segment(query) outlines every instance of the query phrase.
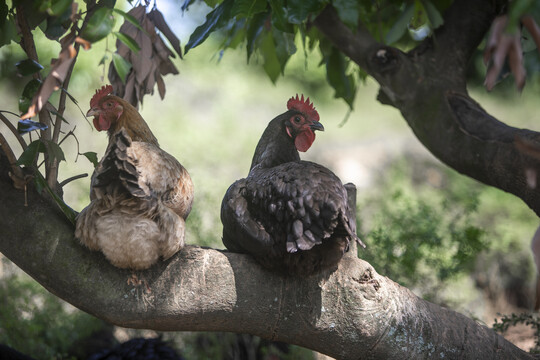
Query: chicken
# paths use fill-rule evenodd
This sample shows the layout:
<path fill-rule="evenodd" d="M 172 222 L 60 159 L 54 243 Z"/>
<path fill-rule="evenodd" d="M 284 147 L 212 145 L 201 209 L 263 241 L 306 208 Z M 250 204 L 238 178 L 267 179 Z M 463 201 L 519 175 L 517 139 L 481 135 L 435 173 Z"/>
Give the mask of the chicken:
<path fill-rule="evenodd" d="M 112 95 L 112 86 L 108 85 L 98 90 L 91 100 L 87 116 L 94 116 L 93 122 L 96 130 L 108 132 L 109 144 L 103 157 L 92 175 L 90 195 L 91 202 L 77 217 L 75 236 L 91 250 L 101 250 L 107 259 L 116 267 L 137 270 L 146 269 L 155 263 L 161 255 L 164 260 L 170 257 L 184 246 L 185 221 L 191 210 L 193 199 L 193 185 L 187 170 L 172 156 L 161 149 L 157 140 L 142 117 L 132 105 L 120 98 Z"/>
<path fill-rule="evenodd" d="M 223 243 L 229 251 L 250 254 L 264 267 L 280 273 L 307 276 L 326 269 L 335 268 L 349 246 L 351 239 L 366 247 L 355 234 L 356 227 L 348 205 L 346 189 L 338 177 L 328 169 L 316 163 L 300 160 L 298 151 L 306 152 L 315 140 L 315 130 L 325 130 L 311 101 L 297 95 L 287 102 L 288 111 L 274 118 L 268 125 L 256 147 L 248 176 L 231 184 L 222 201 L 221 218 L 223 225 Z"/>

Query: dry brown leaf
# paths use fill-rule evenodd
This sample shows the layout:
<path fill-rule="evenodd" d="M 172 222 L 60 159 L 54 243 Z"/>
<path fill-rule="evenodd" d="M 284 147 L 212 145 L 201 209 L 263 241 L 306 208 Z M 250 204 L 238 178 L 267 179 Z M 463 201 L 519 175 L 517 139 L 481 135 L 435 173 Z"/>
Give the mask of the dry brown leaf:
<path fill-rule="evenodd" d="M 506 15 L 495 18 L 493 22 L 490 34 L 487 41 L 483 56 L 484 63 L 488 66 L 484 84 L 489 92 L 492 90 L 498 79 L 506 59 L 507 60 L 519 91 L 523 89 L 526 79 L 526 72 L 523 63 L 523 52 L 521 42 L 521 31 L 519 28 L 515 34 L 506 33 L 505 30 L 508 19 Z M 540 46 L 540 31 L 532 18 L 525 17 L 521 20 L 535 38 L 535 42 Z"/>
<path fill-rule="evenodd" d="M 166 89 L 164 81 L 162 77 L 159 73 L 160 72 L 156 72 L 156 78 L 159 94 L 161 99 L 165 99 L 164 98 L 166 92 Z"/>
<path fill-rule="evenodd" d="M 168 27 L 160 12 L 155 9 L 150 12 L 154 15 L 146 14 L 146 6 L 140 5 L 127 12 L 138 20 L 145 32 L 128 22 L 124 22 L 119 31 L 133 38 L 141 49 L 136 53 L 132 52 L 128 47 L 117 39 L 117 53 L 132 64 L 132 68 L 126 79 L 125 85 L 120 79 L 113 66 L 109 67 L 109 79 L 116 93 L 136 107 L 141 103 L 145 94 L 153 94 L 156 81 L 161 98 L 165 95 L 165 85 L 161 75 L 170 74 L 178 74 L 178 71 L 170 58 L 175 56 L 156 31 L 156 27 L 166 36 L 174 47 L 179 49 L 179 43 Z"/>
<path fill-rule="evenodd" d="M 72 44 L 70 44 L 60 52 L 58 59 L 53 59 L 54 63 L 48 75 L 42 83 L 34 97 L 27 113 L 21 116 L 21 119 L 27 119 L 36 115 L 44 106 L 53 92 L 61 87 L 69 71 L 71 65 L 74 60 L 77 53 Z"/>
<path fill-rule="evenodd" d="M 153 9 L 148 15 L 155 25 L 160 31 L 167 39 L 170 43 L 173 48 L 178 54 L 181 59 L 182 57 L 182 53 L 180 45 L 180 41 L 172 31 L 166 22 L 161 12 L 160 13 L 157 9 Z M 174 53 L 172 56 L 174 57 Z"/>

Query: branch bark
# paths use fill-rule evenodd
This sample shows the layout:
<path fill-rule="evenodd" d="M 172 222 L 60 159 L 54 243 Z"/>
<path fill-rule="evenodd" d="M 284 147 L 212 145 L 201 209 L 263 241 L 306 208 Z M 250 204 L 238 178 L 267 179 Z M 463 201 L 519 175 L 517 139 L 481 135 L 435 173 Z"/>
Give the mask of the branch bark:
<path fill-rule="evenodd" d="M 494 118 L 467 94 L 465 71 L 471 55 L 485 35 L 494 17 L 502 11 L 507 1 L 480 0 L 475 2 L 456 0 L 446 12 L 444 25 L 430 38 L 408 53 L 404 53 L 397 49 L 377 43 L 367 31 L 361 30 L 354 32 L 342 23 L 333 8 L 327 7 L 315 21 L 315 26 L 340 50 L 363 68 L 379 82 L 381 89 L 379 100 L 400 110 L 403 116 L 417 137 L 427 149 L 447 165 L 470 177 L 518 196 L 540 215 L 540 191 L 527 185 L 526 173 L 529 169 L 540 170 L 540 161 L 519 151 L 514 144 L 515 139 L 521 139 L 540 147 L 540 133 L 508 126 Z"/>
<path fill-rule="evenodd" d="M 452 359 L 528 359 L 533 358 L 487 328 L 462 315 L 426 302 L 384 276 L 379 275 L 369 264 L 350 254 L 343 259 L 336 271 L 307 278 L 286 278 L 267 272 L 256 264 L 249 256 L 189 245 L 172 258 L 138 274 L 115 268 L 99 253 L 89 251 L 75 241 L 72 226 L 56 208 L 33 191 L 29 193 L 29 207 L 24 207 L 24 194 L 12 188 L 7 173 L 9 166 L 4 156 L 0 156 L 0 251 L 52 293 L 79 308 L 111 323 L 126 327 L 173 331 L 224 331 L 253 334 L 269 339 L 300 345 L 340 359 L 389 359 L 442 357 Z"/>

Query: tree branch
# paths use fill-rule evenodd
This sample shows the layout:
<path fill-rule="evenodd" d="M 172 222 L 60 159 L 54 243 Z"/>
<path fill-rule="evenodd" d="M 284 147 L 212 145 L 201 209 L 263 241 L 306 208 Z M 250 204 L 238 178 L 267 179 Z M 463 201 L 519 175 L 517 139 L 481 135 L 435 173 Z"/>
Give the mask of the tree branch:
<path fill-rule="evenodd" d="M 540 161 L 516 149 L 514 139 L 523 139 L 540 147 L 540 133 L 508 126 L 491 116 L 467 94 L 465 73 L 467 60 L 486 33 L 492 20 L 501 10 L 506 2 L 486 0 L 471 2 L 464 0 L 456 0 L 445 14 L 443 26 L 436 34 L 408 54 L 391 47 L 380 45 L 363 32 L 354 33 L 342 23 L 334 10 L 328 6 L 315 21 L 315 25 L 337 47 L 375 78 L 381 86 L 380 100 L 399 109 L 416 136 L 430 152 L 452 168 L 468 176 L 511 193 L 522 199 L 540 216 L 540 191 L 527 185 L 526 171 L 540 169 Z"/>
<path fill-rule="evenodd" d="M 8 165 L 3 156 L 0 160 L 0 236 L 0 251 L 51 292 L 81 309 L 111 323 L 127 327 L 172 331 L 225 331 L 254 334 L 265 338 L 300 345 L 340 359 L 387 359 L 444 357 L 454 359 L 528 359 L 533 358 L 487 328 L 464 316 L 420 299 L 409 291 L 377 273 L 369 264 L 353 256 L 345 256 L 336 271 L 306 278 L 284 278 L 262 269 L 249 256 L 211 249 L 188 246 L 170 259 L 133 276 L 130 271 L 114 268 L 99 252 L 90 252 L 74 239 L 72 226 L 52 205 L 42 199 L 32 190 L 29 195 L 30 207 L 24 207 L 23 194 L 11 187 L 6 172 Z"/>

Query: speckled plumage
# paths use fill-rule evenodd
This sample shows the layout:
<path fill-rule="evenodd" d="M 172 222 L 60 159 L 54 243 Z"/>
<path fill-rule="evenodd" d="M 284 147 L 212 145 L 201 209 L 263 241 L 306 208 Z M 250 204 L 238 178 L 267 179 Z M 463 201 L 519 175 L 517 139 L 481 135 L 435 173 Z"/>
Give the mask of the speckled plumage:
<path fill-rule="evenodd" d="M 160 256 L 165 259 L 170 257 L 184 246 L 185 220 L 189 214 L 193 200 L 193 185 L 187 170 L 172 156 L 161 149 L 152 134 L 148 142 L 142 141 L 145 137 L 139 137 L 140 141 L 133 141 L 127 130 L 123 127 L 109 134 L 110 139 L 106 152 L 93 174 L 90 195 L 91 203 L 78 215 L 75 235 L 84 245 L 93 250 L 100 250 L 112 264 L 120 268 L 145 269 L 154 264 Z M 121 103 L 124 108 L 132 105 Z M 137 112 L 140 121 L 144 121 Z"/>
<path fill-rule="evenodd" d="M 328 169 L 316 163 L 300 160 L 295 144 L 297 135 L 308 129 L 322 130 L 322 126 L 305 114 L 292 109 L 271 121 L 260 140 L 255 152 L 250 172 L 246 178 L 238 180 L 229 187 L 222 202 L 221 215 L 223 226 L 223 242 L 230 251 L 251 254 L 264 267 L 285 274 L 309 275 L 322 270 L 335 267 L 347 249 L 351 240 L 359 240 L 355 234 L 355 225 L 350 214 L 355 209 L 349 209 L 346 190 L 339 178 Z M 297 127 L 291 119 L 300 114 L 305 122 Z"/>

